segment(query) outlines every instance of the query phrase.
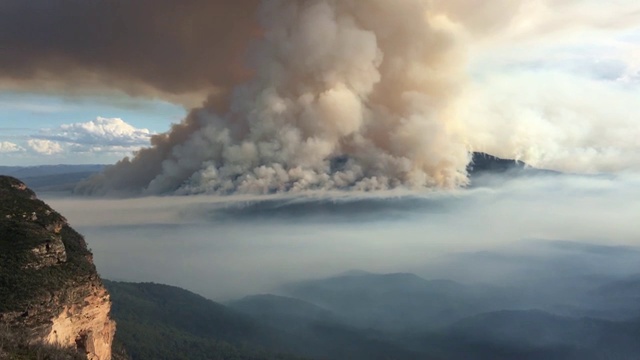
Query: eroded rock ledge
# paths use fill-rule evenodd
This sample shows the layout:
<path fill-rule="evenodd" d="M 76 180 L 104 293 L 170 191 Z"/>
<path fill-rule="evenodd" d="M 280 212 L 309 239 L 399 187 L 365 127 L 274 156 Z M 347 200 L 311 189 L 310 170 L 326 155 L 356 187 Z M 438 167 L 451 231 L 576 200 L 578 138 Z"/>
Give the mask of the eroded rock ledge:
<path fill-rule="evenodd" d="M 65 218 L 36 197 L 34 193 L 18 180 L 10 177 L 0 176 L 0 285 L 0 322 L 27 337 L 30 342 L 41 342 L 76 348 L 91 360 L 110 360 L 112 343 L 116 325 L 109 317 L 111 306 L 110 298 L 97 273 L 84 238 L 69 226 Z"/>

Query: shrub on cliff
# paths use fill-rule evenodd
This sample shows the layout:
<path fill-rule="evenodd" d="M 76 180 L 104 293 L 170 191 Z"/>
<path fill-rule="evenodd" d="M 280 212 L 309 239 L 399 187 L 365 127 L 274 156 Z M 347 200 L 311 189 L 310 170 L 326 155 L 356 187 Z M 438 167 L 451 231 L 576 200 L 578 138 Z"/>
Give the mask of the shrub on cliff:
<path fill-rule="evenodd" d="M 67 348 L 37 343 L 35 344 L 29 343 L 27 334 L 21 331 L 13 329 L 6 325 L 0 325 L 0 359 L 5 360 L 86 360 L 86 356 L 82 355 L 72 348 Z"/>

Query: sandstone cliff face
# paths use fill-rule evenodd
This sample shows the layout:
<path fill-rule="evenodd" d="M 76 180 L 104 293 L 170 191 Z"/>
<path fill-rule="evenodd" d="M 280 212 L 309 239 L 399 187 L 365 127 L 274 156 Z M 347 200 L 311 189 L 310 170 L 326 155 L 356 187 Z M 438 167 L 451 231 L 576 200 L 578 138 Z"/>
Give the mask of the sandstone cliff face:
<path fill-rule="evenodd" d="M 112 342 L 115 331 L 115 324 L 109 317 L 111 304 L 109 299 L 109 295 L 102 286 L 92 290 L 91 294 L 83 299 L 83 303 L 79 305 L 74 304 L 69 306 L 65 306 L 60 314 L 52 320 L 52 326 L 44 342 L 52 344 L 61 344 L 65 346 L 75 346 L 86 354 L 89 360 L 96 360 L 111 359 Z"/>
<path fill-rule="evenodd" d="M 76 348 L 91 360 L 110 360 L 112 343 L 116 325 L 109 317 L 111 305 L 109 295 L 98 276 L 89 251 L 83 238 L 67 224 L 66 219 L 37 198 L 23 183 L 13 178 L 0 176 L 0 323 L 24 335 L 31 342 L 40 342 Z"/>

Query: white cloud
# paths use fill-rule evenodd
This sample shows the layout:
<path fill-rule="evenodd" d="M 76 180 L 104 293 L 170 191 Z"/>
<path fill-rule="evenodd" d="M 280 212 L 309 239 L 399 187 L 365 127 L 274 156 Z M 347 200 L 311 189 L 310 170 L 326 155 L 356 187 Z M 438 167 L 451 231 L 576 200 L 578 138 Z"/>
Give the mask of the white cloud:
<path fill-rule="evenodd" d="M 61 153 L 64 151 L 62 145 L 59 143 L 54 141 L 39 139 L 32 139 L 27 142 L 30 149 L 35 152 L 42 155 L 52 155 Z"/>
<path fill-rule="evenodd" d="M 32 133 L 28 128 L 23 136 L 0 136 L 0 154 L 11 154 L 12 156 L 4 156 L 0 161 L 4 165 L 42 164 L 54 160 L 61 163 L 112 163 L 150 144 L 150 140 L 154 133 L 147 129 L 135 127 L 119 118 L 109 118 L 98 117 L 93 121 L 62 124 L 52 128 L 42 128 Z"/>
<path fill-rule="evenodd" d="M 41 129 L 38 134 L 32 136 L 32 140 L 29 141 L 29 147 L 36 152 L 49 155 L 62 153 L 62 152 L 78 154 L 84 153 L 97 154 L 110 154 L 117 157 L 127 156 L 132 152 L 149 145 L 150 138 L 154 135 L 150 130 L 137 128 L 118 118 L 108 118 L 98 117 L 94 120 L 88 122 L 63 124 L 55 128 L 47 129 Z"/>
<path fill-rule="evenodd" d="M 25 149 L 18 145 L 14 143 L 5 141 L 0 141 L 0 153 L 14 153 L 21 152 L 25 151 Z"/>
<path fill-rule="evenodd" d="M 632 0 L 622 0 L 614 2 L 578 0 L 524 0 L 510 3 L 519 4 L 503 15 L 507 20 L 503 26 L 494 26 L 489 34 L 471 34 L 475 41 L 470 42 L 470 55 L 471 69 L 474 74 L 499 73 L 516 68 L 527 68 L 531 70 L 558 71 L 598 79 L 605 79 L 631 82 L 640 69 L 638 42 L 640 34 L 640 2 Z M 451 0 L 454 4 L 458 2 L 468 4 L 468 0 Z M 477 20 L 474 11 L 468 14 L 473 21 Z"/>
<path fill-rule="evenodd" d="M 100 153 L 109 154 L 113 154 L 120 157 L 126 156 L 135 151 L 139 150 L 141 146 L 116 146 L 106 145 L 102 146 L 98 145 L 94 146 L 77 144 L 72 144 L 69 149 L 71 152 L 80 153 L 91 153 L 95 154 Z"/>
<path fill-rule="evenodd" d="M 120 147 L 141 147 L 149 144 L 149 140 L 153 134 L 147 129 L 138 129 L 119 118 L 109 118 L 97 117 L 95 120 L 82 123 L 63 124 L 56 128 L 43 130 L 41 135 L 37 136 L 38 138 L 51 140 L 90 147 L 98 146 L 101 147 L 109 146 Z"/>
<path fill-rule="evenodd" d="M 640 2 L 631 0 L 611 2 L 579 0 L 533 0 L 519 2 L 520 6 L 510 14 L 505 25 L 488 34 L 478 34 L 470 46 L 469 66 L 472 79 L 460 98 L 459 115 L 466 128 L 467 141 L 471 149 L 509 158 L 517 157 L 535 166 L 571 172 L 588 173 L 630 171 L 640 171 L 640 124 L 635 108 L 640 99 L 640 51 L 638 45 L 640 38 Z M 453 4 L 457 2 L 468 4 L 468 0 L 451 0 Z M 472 12 L 469 19 L 476 20 Z"/>

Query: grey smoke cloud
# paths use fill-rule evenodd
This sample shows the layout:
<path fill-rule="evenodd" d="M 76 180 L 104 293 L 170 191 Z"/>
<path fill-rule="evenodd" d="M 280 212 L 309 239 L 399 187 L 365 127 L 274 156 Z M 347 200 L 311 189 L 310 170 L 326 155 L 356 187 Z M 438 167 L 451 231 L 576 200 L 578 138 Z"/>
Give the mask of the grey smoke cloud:
<path fill-rule="evenodd" d="M 464 101 L 466 106 L 460 107 L 469 134 L 469 142 L 474 149 L 505 157 L 515 157 L 533 166 L 569 172 L 586 173 L 637 171 L 640 167 L 640 146 L 636 140 L 640 135 L 640 124 L 637 113 L 632 109 L 640 99 L 640 87 L 615 81 L 602 81 L 551 70 L 522 71 L 517 70 L 488 76 L 469 89 Z M 514 92 L 514 88 L 527 91 Z"/>
<path fill-rule="evenodd" d="M 122 0 L 90 1 L 65 0 L 61 1 L 37 0 L 33 1 L 7 0 L 0 4 L 0 69 L 1 88 L 61 92 L 81 94 L 89 90 L 97 93 L 115 88 L 135 95 L 164 98 L 195 106 L 209 95 L 218 94 L 247 76 L 243 60 L 246 48 L 256 32 L 255 12 L 259 1 L 247 0 L 231 2 L 226 1 L 190 0 L 177 2 L 164 0 L 126 1 Z"/>
<path fill-rule="evenodd" d="M 151 138 L 151 147 L 140 151 L 79 187 L 77 192 L 94 194 L 233 193 L 299 192 L 313 190 L 378 190 L 394 188 L 454 188 L 467 184 L 466 168 L 470 151 L 489 151 L 505 157 L 519 157 L 540 166 L 579 172 L 617 171 L 637 168 L 640 161 L 638 146 L 620 138 L 637 134 L 632 117 L 621 109 L 639 100 L 633 75 L 638 72 L 633 40 L 640 13 L 639 4 L 629 0 L 609 4 L 578 0 L 535 0 L 478 2 L 473 0 L 337 1 L 332 0 L 211 2 L 193 0 L 185 2 L 118 2 L 82 3 L 6 2 L 1 9 L 3 38 L 8 45 L 0 55 L 0 76 L 6 86 L 16 88 L 65 84 L 84 89 L 99 83 L 101 88 L 123 89 L 131 93 L 176 100 L 196 94 L 207 94 L 209 99 L 168 132 Z M 561 79 L 563 86 L 549 90 L 542 85 L 558 82 L 553 71 L 538 72 L 526 68 L 523 75 L 500 79 L 510 67 L 542 59 L 565 62 L 557 50 L 583 45 L 615 49 L 619 78 L 632 90 L 615 88 L 608 79 L 591 83 Z M 31 14 L 37 31 L 27 31 L 19 20 Z M 610 112 L 594 111 L 591 99 L 605 98 L 601 108 L 615 107 Z M 589 88 L 588 101 L 575 101 L 569 94 Z M 611 34 L 625 30 L 632 32 L 624 39 Z M 604 129 L 605 137 L 590 136 Z M 598 56 L 576 61 L 599 60 Z"/>
<path fill-rule="evenodd" d="M 228 113 L 216 114 L 206 107 L 193 112 L 183 124 L 177 126 L 168 134 L 154 139 L 154 147 L 141 151 L 134 159 L 122 161 L 95 180 L 78 188 L 84 192 L 109 193 L 113 189 L 154 194 L 175 191 L 182 193 L 216 192 L 262 193 L 327 189 L 375 190 L 399 187 L 455 187 L 466 183 L 467 149 L 456 131 L 457 123 L 448 113 L 450 101 L 459 88 L 463 71 L 454 27 L 447 22 L 431 15 L 428 1 L 410 0 L 392 6 L 386 1 L 272 1 L 261 4 L 260 20 L 264 33 L 252 56 L 256 73 L 251 81 L 235 89 Z"/>

